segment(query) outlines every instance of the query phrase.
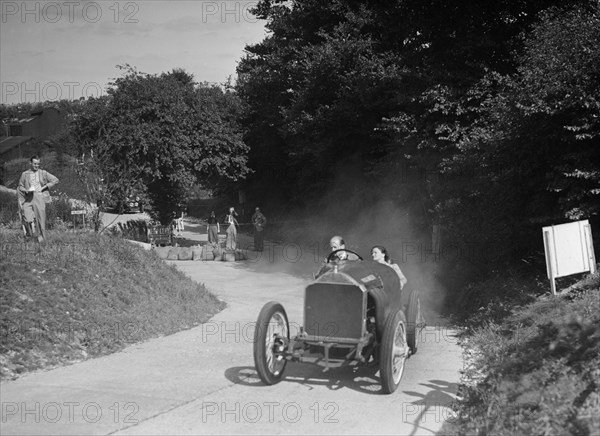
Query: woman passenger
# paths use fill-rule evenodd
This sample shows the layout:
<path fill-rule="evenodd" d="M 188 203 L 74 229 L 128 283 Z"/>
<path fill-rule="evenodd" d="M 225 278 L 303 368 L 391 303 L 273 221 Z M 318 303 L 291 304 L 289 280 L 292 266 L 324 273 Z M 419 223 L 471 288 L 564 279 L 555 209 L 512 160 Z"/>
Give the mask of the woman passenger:
<path fill-rule="evenodd" d="M 385 247 L 380 245 L 376 245 L 372 247 L 371 252 L 374 261 L 384 264 L 392 268 L 397 274 L 400 280 L 400 284 L 401 290 L 407 282 L 406 278 L 397 264 L 392 262 Z"/>

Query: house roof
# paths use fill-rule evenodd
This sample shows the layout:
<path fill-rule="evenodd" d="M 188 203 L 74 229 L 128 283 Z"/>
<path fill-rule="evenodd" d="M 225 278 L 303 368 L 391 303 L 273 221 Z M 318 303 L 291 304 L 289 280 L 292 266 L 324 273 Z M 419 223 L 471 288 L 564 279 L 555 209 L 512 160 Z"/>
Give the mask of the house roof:
<path fill-rule="evenodd" d="M 30 116 L 32 117 L 17 119 L 13 119 L 11 120 L 7 123 L 9 126 L 26 124 L 26 123 L 30 122 L 35 119 L 39 117 L 37 116 Z"/>
<path fill-rule="evenodd" d="M 20 125 L 28 123 L 41 116 L 44 112 L 52 110 L 59 113 L 62 112 L 58 109 L 53 107 L 47 107 L 49 108 L 44 108 L 30 113 L 29 117 L 21 118 L 15 118 L 4 120 L 4 123 L 8 125 Z"/>

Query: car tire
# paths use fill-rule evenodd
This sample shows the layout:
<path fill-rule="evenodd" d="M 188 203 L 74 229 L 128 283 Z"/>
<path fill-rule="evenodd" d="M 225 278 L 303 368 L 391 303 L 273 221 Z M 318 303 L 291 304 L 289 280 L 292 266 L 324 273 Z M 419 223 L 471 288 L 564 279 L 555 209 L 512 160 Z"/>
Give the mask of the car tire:
<path fill-rule="evenodd" d="M 254 361 L 257 372 L 262 382 L 267 385 L 272 385 L 278 383 L 282 379 L 287 360 L 285 356 L 286 347 L 289 342 L 289 324 L 286 312 L 281 304 L 274 301 L 272 301 L 264 305 L 258 316 L 254 336 L 254 343 L 253 347 Z"/>
<path fill-rule="evenodd" d="M 417 351 L 417 326 L 419 314 L 421 309 L 419 295 L 417 290 L 413 290 L 410 292 L 407 310 L 407 342 L 412 354 L 415 354 Z"/>
<path fill-rule="evenodd" d="M 389 316 L 385 324 L 380 350 L 380 376 L 383 394 L 390 394 L 395 392 L 399 385 L 402 377 L 406 360 L 409 354 L 409 350 L 406 337 L 406 320 L 403 311 L 399 310 L 394 314 Z"/>

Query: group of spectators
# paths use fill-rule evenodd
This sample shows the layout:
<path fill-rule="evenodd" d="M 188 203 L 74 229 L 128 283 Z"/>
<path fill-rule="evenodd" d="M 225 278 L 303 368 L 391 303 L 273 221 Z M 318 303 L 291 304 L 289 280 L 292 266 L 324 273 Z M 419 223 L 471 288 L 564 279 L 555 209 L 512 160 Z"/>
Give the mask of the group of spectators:
<path fill-rule="evenodd" d="M 256 207 L 251 219 L 254 229 L 254 250 L 262 252 L 264 249 L 264 229 L 267 223 L 267 219 L 261 211 L 259 207 Z M 228 212 L 225 217 L 225 224 L 227 225 L 226 234 L 226 250 L 235 250 L 237 247 L 237 230 L 239 227 L 239 223 L 237 219 L 238 215 L 234 207 L 230 207 Z M 220 224 L 216 216 L 214 211 L 211 211 L 207 224 L 208 243 L 218 244 L 218 233 L 220 233 Z"/>

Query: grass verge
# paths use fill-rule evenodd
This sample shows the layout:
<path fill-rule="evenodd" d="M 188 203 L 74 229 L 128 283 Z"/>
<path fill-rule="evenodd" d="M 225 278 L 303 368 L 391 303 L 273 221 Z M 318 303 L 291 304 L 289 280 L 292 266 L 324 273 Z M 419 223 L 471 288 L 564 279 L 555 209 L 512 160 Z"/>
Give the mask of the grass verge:
<path fill-rule="evenodd" d="M 456 404 L 457 418 L 444 429 L 443 434 L 496 435 L 587 435 L 600 434 L 600 290 L 600 274 L 588 276 L 571 287 L 571 292 L 563 297 L 555 297 L 547 294 L 538 298 L 533 302 L 514 308 L 501 319 L 494 319 L 470 328 L 462 341 L 468 366 L 464 373 L 460 399 Z"/>
<path fill-rule="evenodd" d="M 31 371 L 74 362 L 118 351 L 130 344 L 151 338 L 170 334 L 199 325 L 224 308 L 225 304 L 175 268 L 168 265 L 152 252 L 143 250 L 119 238 L 87 232 L 81 233 L 50 231 L 45 244 L 25 243 L 17 231 L 1 230 L 0 235 L 0 355 L 0 379 L 12 379 Z"/>

